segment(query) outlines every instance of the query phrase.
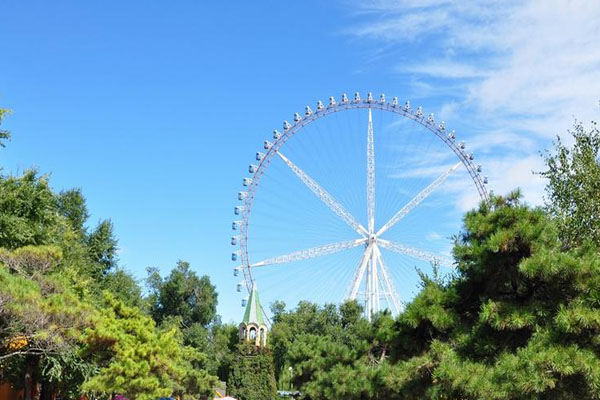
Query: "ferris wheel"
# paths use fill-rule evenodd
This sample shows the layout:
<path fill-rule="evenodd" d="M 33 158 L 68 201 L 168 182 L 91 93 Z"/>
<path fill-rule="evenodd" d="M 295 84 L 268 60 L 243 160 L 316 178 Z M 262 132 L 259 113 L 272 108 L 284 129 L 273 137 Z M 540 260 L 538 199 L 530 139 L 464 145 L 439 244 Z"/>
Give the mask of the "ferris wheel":
<path fill-rule="evenodd" d="M 488 198 L 487 179 L 464 142 L 457 140 L 455 131 L 446 129 L 444 121 L 437 123 L 433 114 L 425 115 L 421 107 L 414 109 L 409 102 L 400 105 L 397 97 L 388 102 L 383 94 L 375 100 L 370 92 L 364 99 L 357 92 L 351 100 L 344 93 L 339 100 L 331 97 L 327 105 L 318 100 L 315 110 L 306 105 L 304 115 L 294 114 L 293 123 L 284 120 L 282 131 L 275 130 L 248 168 L 249 176 L 243 179 L 244 190 L 239 192 L 231 243 L 235 249 L 231 257 L 236 264 L 234 275 L 242 279 L 237 285 L 238 292 L 249 291 L 258 282 L 265 305 L 279 299 L 293 306 L 301 300 L 323 303 L 335 303 L 348 299 L 362 302 L 367 319 L 384 308 L 396 315 L 402 311 L 402 304 L 414 294 L 419 282 L 419 272 L 436 268 L 451 272 L 453 263 L 451 256 L 452 237 L 459 229 L 463 209 Z"/>

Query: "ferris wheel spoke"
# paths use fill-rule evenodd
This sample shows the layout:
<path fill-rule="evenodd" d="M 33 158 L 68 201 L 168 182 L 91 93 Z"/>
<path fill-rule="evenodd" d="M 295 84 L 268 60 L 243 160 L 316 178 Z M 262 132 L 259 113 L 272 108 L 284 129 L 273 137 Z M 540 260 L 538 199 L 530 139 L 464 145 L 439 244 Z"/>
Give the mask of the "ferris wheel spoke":
<path fill-rule="evenodd" d="M 358 239 L 334 243 L 329 244 L 297 251 L 291 253 L 270 258 L 250 265 L 250 268 L 264 267 L 264 266 L 288 263 L 307 259 L 314 258 L 336 253 L 345 250 L 359 246 L 366 243 L 367 239 L 361 238 L 363 239 Z"/>
<path fill-rule="evenodd" d="M 278 155 L 308 188 L 330 209 L 359 234 L 364 237 L 368 236 L 367 230 L 331 195 L 312 178 L 280 152 L 277 152 Z"/>
<path fill-rule="evenodd" d="M 374 142 L 374 137 L 371 108 L 368 109 L 368 122 L 367 145 L 367 203 L 368 225 L 369 233 L 374 233 L 375 204 L 375 165 Z"/>
<path fill-rule="evenodd" d="M 363 254 L 358 268 L 354 278 L 348 294 L 346 297 L 351 300 L 355 300 L 363 277 L 369 261 L 370 260 L 373 246 L 371 243 L 366 248 Z"/>
<path fill-rule="evenodd" d="M 382 284 L 384 284 L 387 288 L 387 293 L 391 301 L 391 305 L 386 296 L 386 301 L 388 301 L 388 306 L 393 306 L 395 310 L 396 316 L 400 314 L 401 308 L 401 304 L 398 298 L 397 292 L 390 277 L 386 266 L 383 260 L 381 253 L 377 247 L 375 250 L 380 265 L 381 273 L 383 280 Z"/>
<path fill-rule="evenodd" d="M 419 193 L 397 212 L 386 224 L 382 226 L 376 234 L 377 237 L 381 235 L 392 227 L 409 213 L 430 195 L 462 164 L 458 162 Z"/>
<path fill-rule="evenodd" d="M 452 267 L 453 261 L 450 259 L 425 251 L 421 250 L 395 242 L 389 241 L 390 240 L 377 239 L 377 243 L 388 250 L 390 250 L 400 254 L 406 255 L 414 258 L 432 263 L 437 265 L 441 265 L 449 267 Z"/>

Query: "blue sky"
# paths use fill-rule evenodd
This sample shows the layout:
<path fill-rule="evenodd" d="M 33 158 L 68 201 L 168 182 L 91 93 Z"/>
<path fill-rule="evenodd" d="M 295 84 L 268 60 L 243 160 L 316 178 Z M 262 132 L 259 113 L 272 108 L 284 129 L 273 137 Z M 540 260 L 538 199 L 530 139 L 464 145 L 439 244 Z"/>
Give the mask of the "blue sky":
<path fill-rule="evenodd" d="M 50 175 L 55 189 L 81 187 L 86 195 L 93 225 L 102 218 L 112 218 L 119 239 L 121 264 L 142 279 L 149 264 L 167 273 L 178 259 L 188 260 L 199 274 L 208 274 L 219 289 L 219 310 L 225 321 L 240 319 L 242 312 L 231 271 L 230 245 L 232 210 L 249 162 L 273 129 L 316 100 L 356 91 L 397 96 L 434 113 L 465 138 L 490 175 L 490 188 L 501 193 L 520 185 L 530 203 L 541 204 L 544 183 L 530 173 L 543 167 L 538 152 L 572 125 L 573 115 L 585 122 L 597 118 L 600 84 L 600 4 L 595 1 L 483 1 L 475 5 L 449 1 L 382 1 L 362 2 L 101 2 L 3 2 L 0 13 L 0 105 L 14 110 L 4 125 L 13 132 L 13 140 L 0 154 L 0 162 L 5 172 L 17 172 L 33 166 Z M 452 205 L 461 212 L 472 204 L 459 198 Z"/>

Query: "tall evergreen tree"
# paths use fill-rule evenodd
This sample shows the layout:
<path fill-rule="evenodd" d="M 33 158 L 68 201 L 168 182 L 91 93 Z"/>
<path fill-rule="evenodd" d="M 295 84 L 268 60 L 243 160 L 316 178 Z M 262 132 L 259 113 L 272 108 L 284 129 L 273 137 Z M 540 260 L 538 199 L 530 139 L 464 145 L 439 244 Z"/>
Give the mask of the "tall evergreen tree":
<path fill-rule="evenodd" d="M 111 272 L 117 265 L 118 261 L 117 256 L 118 244 L 113 232 L 114 228 L 112 222 L 109 220 L 102 220 L 96 227 L 86 238 L 87 246 L 91 260 L 97 265 L 93 273 L 95 278 L 99 278 Z"/>
<path fill-rule="evenodd" d="M 89 218 L 89 214 L 84 197 L 81 190 L 77 188 L 78 189 L 73 189 L 61 191 L 57 196 L 58 212 L 68 220 L 73 231 L 83 233 L 85 229 L 84 225 Z"/>

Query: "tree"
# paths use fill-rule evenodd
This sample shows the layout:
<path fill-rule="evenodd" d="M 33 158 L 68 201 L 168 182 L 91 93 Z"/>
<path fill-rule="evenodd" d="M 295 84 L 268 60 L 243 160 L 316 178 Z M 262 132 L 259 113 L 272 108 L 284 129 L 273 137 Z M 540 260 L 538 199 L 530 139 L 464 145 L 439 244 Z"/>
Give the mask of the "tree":
<path fill-rule="evenodd" d="M 58 212 L 68 220 L 73 231 L 83 233 L 85 229 L 84 225 L 89 217 L 89 213 L 81 189 L 71 189 L 69 190 L 65 190 L 60 192 L 57 197 Z"/>
<path fill-rule="evenodd" d="M 62 220 L 57 213 L 56 199 L 48 184 L 47 176 L 41 176 L 34 170 L 28 170 L 21 177 L 5 176 L 0 176 L 0 221 L 0 247 L 10 249 L 31 245 L 53 244 L 58 242 L 58 238 L 62 236 L 63 226 Z"/>
<path fill-rule="evenodd" d="M 26 247 L 12 251 L 0 250 L 0 329 L 0 341 L 8 345 L 0 355 L 0 359 L 6 359 L 22 355 L 43 355 L 57 353 L 63 348 L 69 347 L 77 337 L 76 331 L 86 325 L 84 306 L 77 297 L 64 288 L 60 280 L 51 275 L 47 275 L 57 264 L 60 259 L 60 252 L 56 247 L 45 247 Z"/>
<path fill-rule="evenodd" d="M 150 313 L 156 324 L 162 327 L 171 326 L 181 330 L 184 345 L 204 354 L 209 354 L 200 360 L 192 360 L 191 369 L 205 370 L 212 374 L 225 378 L 231 362 L 231 351 L 228 346 L 228 330 L 222 331 L 216 318 L 217 293 L 208 276 L 199 277 L 190 267 L 189 263 L 182 261 L 178 261 L 176 266 L 166 278 L 162 278 L 156 268 L 148 268 L 147 284 L 150 290 L 148 298 Z M 212 326 L 208 325 L 213 322 Z"/>
<path fill-rule="evenodd" d="M 220 381 L 227 382 L 230 375 L 232 363 L 236 353 L 239 342 L 239 337 L 238 326 L 234 324 L 229 324 L 213 323 L 209 330 L 206 351 L 208 358 L 207 362 L 208 370 L 213 374 L 217 375 Z"/>
<path fill-rule="evenodd" d="M 143 308 L 145 309 L 140 286 L 135 278 L 127 271 L 120 267 L 117 267 L 116 269 L 108 273 L 98 282 L 103 291 L 107 291 L 128 306 Z"/>
<path fill-rule="evenodd" d="M 158 331 L 152 318 L 142 314 L 138 308 L 127 306 L 107 293 L 105 298 L 107 307 L 101 309 L 95 321 L 84 333 L 84 355 L 95 358 L 101 368 L 99 372 L 83 385 L 84 390 L 109 395 L 113 393 L 121 393 L 137 400 L 152 400 L 177 394 L 181 394 L 196 398 L 209 394 L 217 379 L 208 374 L 205 370 L 191 367 L 193 362 L 202 360 L 206 357 L 194 349 L 183 345 L 181 336 L 176 327 L 166 327 Z"/>
<path fill-rule="evenodd" d="M 505 197 L 492 197 L 491 201 L 466 215 L 465 228 L 458 238 L 454 251 L 458 263 L 456 276 L 446 282 L 429 280 L 422 291 L 399 318 L 395 340 L 397 360 L 391 363 L 383 381 L 390 391 L 404 398 L 491 399 L 591 399 L 599 397 L 600 371 L 598 340 L 600 332 L 600 312 L 596 290 L 600 277 L 600 259 L 595 249 L 590 246 L 564 251 L 558 238 L 558 232 L 552 220 L 540 209 L 531 209 L 521 204 L 518 192 Z"/>
<path fill-rule="evenodd" d="M 84 226 L 88 213 L 83 196 L 79 190 L 64 191 L 58 194 L 51 190 L 47 177 L 30 169 L 20 176 L 0 175 L 0 344 L 1 380 L 25 389 L 26 399 L 52 392 L 66 398 L 77 398 L 79 389 L 95 368 L 93 360 L 82 358 L 79 352 L 82 345 L 79 333 L 89 322 L 88 316 L 103 306 L 102 293 L 106 288 L 129 304 L 141 304 L 141 292 L 135 280 L 123 270 L 116 268 L 116 242 L 109 222 L 104 222 L 88 235 Z"/>
<path fill-rule="evenodd" d="M 89 235 L 86 239 L 89 253 L 92 261 L 97 264 L 97 269 L 93 271 L 94 277 L 99 278 L 105 275 L 117 266 L 118 261 L 117 256 L 118 244 L 113 232 L 114 228 L 112 222 L 109 220 L 102 220 L 97 226 Z"/>
<path fill-rule="evenodd" d="M 591 127 L 587 130 L 580 122 L 576 121 L 573 129 L 570 133 L 575 141 L 572 148 L 567 147 L 558 136 L 555 142 L 553 152 L 546 152 L 544 157 L 548 169 L 540 174 L 548 179 L 546 206 L 549 211 L 556 219 L 564 245 L 568 247 L 579 246 L 588 240 L 600 247 L 600 133 L 596 123 L 592 122 Z"/>
<path fill-rule="evenodd" d="M 272 355 L 268 349 L 259 348 L 249 343 L 241 343 L 231 364 L 231 371 L 227 384 L 227 389 L 230 395 L 241 400 L 268 400 L 275 399 L 277 395 Z"/>
<path fill-rule="evenodd" d="M 3 372 L 5 379 L 9 379 L 18 387 L 25 388 L 25 399 L 30 400 L 32 396 L 31 388 L 40 386 L 40 382 L 45 381 L 52 384 L 57 391 L 64 394 L 70 390 L 64 383 L 72 383 L 69 378 L 79 373 L 82 377 L 90 369 L 76 354 L 80 331 L 89 323 L 87 316 L 91 309 L 67 289 L 59 277 L 51 274 L 60 261 L 61 253 L 58 248 L 49 246 L 34 247 L 30 246 L 11 251 L 0 249 L 0 331 L 0 368 Z"/>
<path fill-rule="evenodd" d="M 530 208 L 521 203 L 519 192 L 504 197 L 492 196 L 489 202 L 466 214 L 462 232 L 457 236 L 454 251 L 457 267 L 452 275 L 445 277 L 422 275 L 422 289 L 395 321 L 385 315 L 377 315 L 371 324 L 357 316 L 355 305 L 342 306 L 338 311 L 302 304 L 293 312 L 280 312 L 272 329 L 271 340 L 278 365 L 293 366 L 293 382 L 309 399 L 343 398 L 350 399 L 600 399 L 600 276 L 600 253 L 590 242 L 578 247 L 564 248 L 555 220 L 541 208 Z"/>
<path fill-rule="evenodd" d="M 392 348 L 393 320 L 387 312 L 376 315 L 372 324 L 362 317 L 362 308 L 354 300 L 338 306 L 328 305 L 322 307 L 302 301 L 295 310 L 289 312 L 281 311 L 275 315 L 275 321 L 269 338 L 274 351 L 276 369 L 278 367 L 280 387 L 288 389 L 292 386 L 300 389 L 307 398 L 318 399 L 344 398 L 348 399 L 385 398 L 389 395 L 384 389 L 379 377 Z"/>
<path fill-rule="evenodd" d="M 10 133 L 9 131 L 0 129 L 0 147 L 5 147 L 5 142 L 6 140 L 10 140 Z M 10 114 L 11 111 L 7 109 L 0 108 L 0 125 L 2 124 L 3 120 L 3 119 L 6 115 Z"/>
<path fill-rule="evenodd" d="M 176 266 L 167 278 L 162 279 L 156 269 L 148 268 L 148 282 L 151 292 L 151 313 L 154 319 L 159 323 L 168 317 L 179 316 L 184 328 L 190 328 L 195 324 L 205 327 L 216 317 L 217 293 L 208 276 L 198 277 L 196 273 L 191 270 L 189 263 L 182 261 L 178 261 Z"/>

